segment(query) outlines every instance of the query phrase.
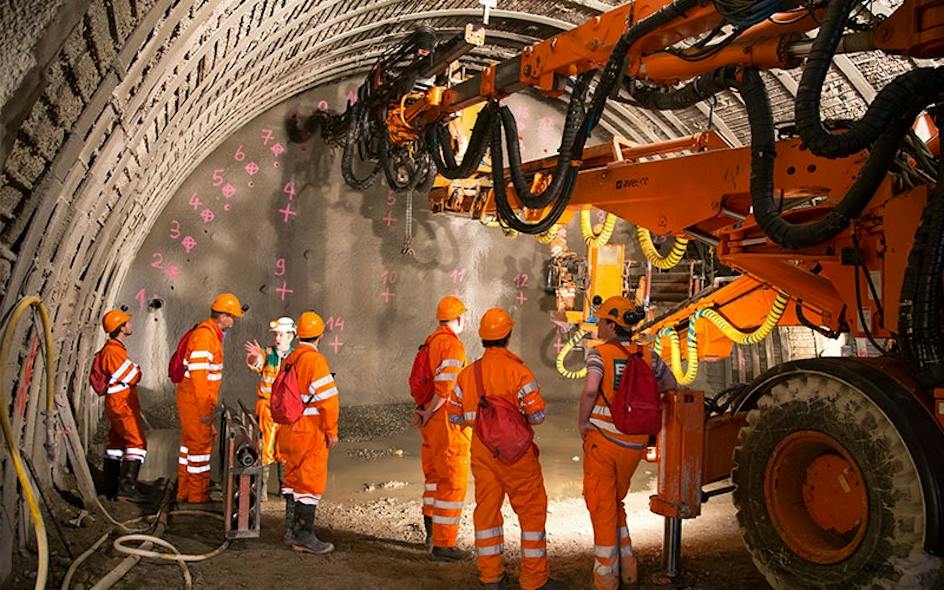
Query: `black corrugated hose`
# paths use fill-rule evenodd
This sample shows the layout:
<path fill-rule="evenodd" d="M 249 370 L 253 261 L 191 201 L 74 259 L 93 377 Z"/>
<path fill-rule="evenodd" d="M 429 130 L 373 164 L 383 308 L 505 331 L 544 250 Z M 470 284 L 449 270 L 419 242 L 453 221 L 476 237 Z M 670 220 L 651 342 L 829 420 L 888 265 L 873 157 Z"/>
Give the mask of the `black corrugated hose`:
<path fill-rule="evenodd" d="M 944 310 L 944 285 L 941 280 L 944 269 L 944 183 L 939 179 L 944 179 L 944 158 L 938 157 L 938 183 L 930 194 L 914 239 L 901 289 L 898 326 L 898 343 L 903 357 L 912 364 L 922 385 L 929 387 L 944 384 Z M 944 121 L 938 120 L 937 124 L 944 124 Z"/>
<path fill-rule="evenodd" d="M 351 112 L 350 123 L 347 130 L 342 158 L 342 175 L 346 183 L 355 190 L 365 190 L 370 187 L 382 167 L 381 162 L 378 160 L 369 173 L 363 178 L 357 178 L 353 169 L 354 165 L 355 149 L 360 145 L 369 125 L 367 118 L 370 114 L 363 106 L 364 101 L 360 100 L 348 108 Z"/>

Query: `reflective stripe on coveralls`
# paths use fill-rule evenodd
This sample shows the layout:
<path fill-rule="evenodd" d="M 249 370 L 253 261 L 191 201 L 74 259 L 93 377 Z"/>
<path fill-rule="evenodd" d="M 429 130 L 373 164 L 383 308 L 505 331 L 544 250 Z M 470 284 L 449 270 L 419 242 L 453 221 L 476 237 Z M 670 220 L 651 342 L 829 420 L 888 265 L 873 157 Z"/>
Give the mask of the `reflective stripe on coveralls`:
<path fill-rule="evenodd" d="M 329 450 L 327 446 L 327 437 L 337 436 L 339 408 L 338 392 L 325 357 L 310 344 L 302 342 L 283 362 L 293 364 L 297 372 L 299 387 L 309 395 L 303 394 L 303 401 L 307 401 L 307 406 L 301 418 L 293 424 L 280 426 L 277 435 L 279 452 L 285 468 L 283 493 L 292 493 L 296 502 L 317 506 L 326 488 Z"/>
<path fill-rule="evenodd" d="M 471 433 L 469 429 L 450 423 L 446 407 L 454 389 L 457 375 L 465 363 L 466 357 L 461 340 L 447 326 L 439 326 L 428 339 L 430 369 L 434 376 L 434 399 L 429 403 L 435 403 L 437 397 L 446 400 L 445 404 L 433 414 L 421 430 L 423 438 L 421 457 L 424 474 L 423 514 L 432 518 L 432 544 L 437 547 L 451 547 L 456 546 L 460 521 L 468 483 L 470 456 Z"/>
<path fill-rule="evenodd" d="M 184 361 L 186 368 L 185 377 L 176 387 L 176 399 L 181 428 L 181 457 L 183 461 L 178 460 L 178 500 L 194 503 L 204 503 L 209 502 L 210 460 L 213 444 L 213 425 L 202 421 L 212 415 L 216 405 L 221 384 L 223 364 L 223 333 L 211 318 L 198 325 L 192 332 L 186 346 Z"/>
<path fill-rule="evenodd" d="M 473 433 L 472 446 L 472 470 L 475 480 L 475 508 L 473 517 L 475 531 L 476 561 L 482 583 L 494 583 L 501 579 L 505 570 L 502 562 L 503 540 L 501 508 L 506 494 L 522 528 L 520 585 L 523 590 L 535 590 L 548 581 L 545 528 L 547 499 L 537 448 L 534 444 L 513 466 L 498 461 Z M 519 358 L 503 347 L 487 347 L 481 359 L 483 384 L 488 395 L 499 396 L 517 405 L 520 410 L 535 420 L 545 412 L 545 403 L 532 373 Z M 457 383 L 458 395 L 453 391 L 453 404 L 447 405 L 451 421 L 472 425 L 475 421 L 480 394 L 474 376 L 474 365 L 460 372 Z"/>
<path fill-rule="evenodd" d="M 109 339 L 101 350 L 100 357 L 102 370 L 110 376 L 104 402 L 104 410 L 110 424 L 105 456 L 111 459 L 133 460 L 143 462 L 147 453 L 147 446 L 136 387 L 141 378 L 140 367 L 129 359 L 126 348 L 123 343 L 115 339 Z"/>

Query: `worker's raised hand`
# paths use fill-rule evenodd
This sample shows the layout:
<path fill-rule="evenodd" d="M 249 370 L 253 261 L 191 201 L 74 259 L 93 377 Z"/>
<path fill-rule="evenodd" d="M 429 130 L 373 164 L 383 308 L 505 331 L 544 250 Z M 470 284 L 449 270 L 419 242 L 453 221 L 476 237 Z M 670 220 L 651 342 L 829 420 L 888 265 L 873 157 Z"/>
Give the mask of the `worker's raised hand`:
<path fill-rule="evenodd" d="M 334 436 L 326 435 L 326 442 L 328 449 L 334 449 L 338 445 L 339 441 L 339 436 Z"/>
<path fill-rule="evenodd" d="M 247 363 L 251 366 L 257 365 L 264 356 L 264 350 L 258 342 L 257 340 L 245 342 L 244 347 L 247 353 Z"/>

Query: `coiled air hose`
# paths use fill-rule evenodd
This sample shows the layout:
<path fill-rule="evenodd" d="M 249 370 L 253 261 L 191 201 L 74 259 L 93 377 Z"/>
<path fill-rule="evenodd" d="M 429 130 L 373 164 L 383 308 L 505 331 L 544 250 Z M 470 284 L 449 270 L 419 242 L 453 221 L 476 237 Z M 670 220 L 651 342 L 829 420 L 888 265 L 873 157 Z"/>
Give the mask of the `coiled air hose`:
<path fill-rule="evenodd" d="M 647 261 L 657 268 L 663 270 L 668 270 L 676 266 L 682 259 L 686 251 L 688 243 L 688 238 L 682 237 L 675 237 L 672 248 L 668 254 L 664 256 L 660 255 L 656 249 L 649 230 L 641 227 L 637 227 L 636 234 L 638 240 L 642 251 Z"/>
<path fill-rule="evenodd" d="M 556 367 L 560 375 L 568 379 L 581 379 L 587 376 L 587 370 L 586 366 L 576 371 L 567 369 L 564 361 L 573 348 L 589 333 L 585 330 L 579 328 L 568 340 L 558 353 L 556 359 Z"/>
<path fill-rule="evenodd" d="M 610 213 L 607 213 L 601 230 L 599 234 L 595 233 L 592 225 L 591 212 L 588 208 L 580 211 L 580 224 L 582 236 L 589 247 L 599 248 L 607 244 L 612 236 L 615 228 L 618 217 Z"/>
<path fill-rule="evenodd" d="M 789 301 L 789 296 L 781 292 L 777 296 L 762 324 L 753 332 L 742 332 L 715 310 L 710 308 L 698 310 L 691 315 L 688 322 L 686 355 L 687 365 L 685 371 L 682 370 L 680 344 L 676 330 L 668 327 L 661 329 L 657 334 L 653 349 L 656 354 L 662 354 L 662 340 L 667 336 L 670 341 L 670 367 L 678 382 L 683 385 L 690 385 L 697 375 L 699 362 L 697 347 L 697 321 L 703 318 L 717 327 L 725 337 L 737 344 L 748 345 L 759 343 L 769 336 L 782 317 Z"/>
<path fill-rule="evenodd" d="M 558 233 L 559 227 L 558 225 L 554 225 L 545 232 L 535 236 L 536 241 L 543 245 L 548 245 L 552 243 L 556 238 Z"/>
<path fill-rule="evenodd" d="M 34 587 L 38 590 L 45 589 L 48 575 L 49 551 L 45 525 L 40 508 L 34 495 L 32 484 L 26 471 L 7 413 L 9 404 L 3 385 L 6 381 L 5 374 L 10 346 L 18 324 L 24 314 L 32 307 L 38 310 L 42 326 L 46 380 L 46 443 L 47 453 L 51 453 L 54 442 L 55 402 L 55 350 L 51 332 L 51 324 L 48 310 L 42 301 L 38 296 L 26 296 L 18 302 L 6 323 L 0 347 L 0 424 L 2 428 L 5 442 L 32 518 L 36 539 L 38 558 L 36 583 Z"/>

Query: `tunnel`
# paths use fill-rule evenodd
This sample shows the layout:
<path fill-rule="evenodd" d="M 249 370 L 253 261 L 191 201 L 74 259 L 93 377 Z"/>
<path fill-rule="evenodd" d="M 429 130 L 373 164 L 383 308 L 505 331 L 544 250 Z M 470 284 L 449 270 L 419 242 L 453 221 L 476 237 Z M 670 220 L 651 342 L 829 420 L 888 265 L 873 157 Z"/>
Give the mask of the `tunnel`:
<path fill-rule="evenodd" d="M 730 421 L 705 422 L 704 431 L 731 431 L 724 462 L 737 462 L 736 427 L 764 442 L 748 416 L 789 391 L 860 392 L 876 407 L 864 419 L 916 425 L 881 441 L 917 473 L 892 526 L 917 528 L 912 572 L 886 588 L 940 587 L 939 459 L 929 458 L 944 423 L 938 383 L 909 364 L 890 321 L 918 256 L 909 250 L 937 176 L 925 172 L 924 149 L 893 155 L 918 172 L 892 168 L 888 202 L 869 219 L 897 219 L 896 228 L 863 234 L 864 256 L 854 235 L 814 270 L 809 248 L 789 259 L 819 281 L 843 274 L 844 286 L 830 291 L 834 306 L 797 295 L 776 280 L 790 273 L 743 270 L 733 250 L 674 220 L 699 207 L 684 190 L 661 203 L 664 227 L 648 226 L 607 198 L 582 200 L 591 235 L 576 212 L 537 240 L 493 217 L 446 210 L 427 191 L 392 189 L 382 176 L 366 189 L 351 188 L 342 176 L 343 138 L 296 134 L 306 121 L 350 112 L 375 64 L 426 26 L 443 42 L 482 24 L 486 39 L 456 58 L 453 71 L 476 80 L 544 42 L 636 5 L 647 14 L 668 3 L 622 3 L 609 0 L 53 0 L 7 2 L 0 17 L 0 291 L 5 328 L 22 298 L 37 295 L 48 312 L 52 341 L 45 341 L 40 314 L 33 310 L 11 328 L 0 379 L 18 460 L 4 447 L 0 520 L 0 579 L 4 588 L 33 588 L 42 562 L 33 525 L 39 512 L 48 536 L 48 587 L 150 587 L 181 584 L 181 569 L 147 558 L 107 586 L 94 585 L 122 568 L 127 553 L 110 545 L 121 523 L 154 512 L 177 476 L 180 419 L 167 365 L 184 333 L 209 317 L 214 296 L 230 291 L 248 308 L 222 341 L 226 360 L 216 421 L 253 425 L 259 375 L 246 368 L 244 342 L 271 345 L 270 322 L 315 310 L 326 324 L 319 348 L 340 391 L 340 442 L 332 456 L 317 530 L 337 547 L 329 558 L 303 556 L 282 545 L 282 503 L 273 466 L 256 538 L 226 540 L 226 550 L 190 564 L 184 578 L 192 587 L 479 588 L 475 561 L 433 562 L 423 547 L 424 477 L 408 382 L 417 349 L 436 327 L 436 305 L 444 295 L 459 297 L 467 309 L 462 341 L 469 363 L 488 354 L 476 330 L 487 309 L 503 307 L 515 323 L 507 346 L 530 369 L 547 405 L 547 418 L 535 431 L 547 494 L 547 542 L 551 575 L 574 588 L 593 588 L 594 532 L 584 496 L 584 449 L 577 421 L 588 346 L 575 333 L 593 319 L 592 239 L 612 217 L 610 242 L 621 249 L 617 295 L 627 295 L 661 327 L 648 335 L 678 378 L 701 367 L 684 385 L 706 398 L 705 419 L 730 414 Z M 681 516 L 684 575 L 664 577 L 672 519 L 649 509 L 667 484 L 655 434 L 626 496 L 627 520 L 640 566 L 640 587 L 811 588 L 841 560 L 811 558 L 784 575 L 766 569 L 774 549 L 738 531 L 749 514 L 760 520 L 801 497 L 742 505 L 727 472 L 697 490 L 700 518 Z M 671 157 L 715 149 L 749 156 L 756 141 L 745 97 L 735 84 L 677 109 L 653 109 L 614 90 L 585 149 L 623 154 L 602 168 L 673 161 Z M 109 428 L 104 399 L 88 387 L 96 353 L 106 341 L 101 317 L 118 308 L 134 317 L 126 350 L 143 374 L 137 389 L 149 448 L 139 476 L 151 503 L 146 509 L 99 497 Z M 911 56 L 874 47 L 834 54 L 820 89 L 819 115 L 842 126 L 864 118 L 884 88 L 907 73 L 937 66 L 937 45 Z M 523 162 L 557 157 L 573 86 L 552 91 L 523 88 L 492 97 L 514 113 Z M 795 104 L 801 92 L 802 60 L 790 58 L 788 65 L 759 69 L 779 142 L 798 138 Z M 179 553 L 208 554 L 225 541 L 220 519 L 182 515 L 159 524 Z M 825 452 L 833 463 L 816 463 L 803 473 L 806 492 L 821 468 L 872 477 L 868 466 L 842 444 L 802 442 L 764 447 L 765 454 Z M 745 180 L 716 210 L 744 209 L 710 231 L 745 223 L 745 234 L 725 233 L 742 248 L 751 248 L 753 210 Z M 856 3 L 856 32 L 882 26 L 907 2 Z M 834 505 L 818 512 L 807 497 L 812 522 L 827 530 L 818 556 L 855 541 L 839 540 Z M 513 565 L 526 550 L 516 510 L 504 503 L 507 561 Z M 475 552 L 475 489 L 470 475 L 458 546 Z M 823 14 L 830 3 L 772 3 L 797 20 L 760 19 L 780 27 Z M 721 170 L 683 166 L 665 174 L 693 193 Z M 713 307 L 720 320 L 708 319 L 697 301 L 747 278 L 757 284 Z M 734 341 L 720 325 L 748 332 L 761 326 L 780 295 L 787 299 L 762 339 Z M 661 272 L 652 259 L 669 253 L 672 236 L 690 238 L 681 266 Z M 560 272 L 566 259 L 588 274 L 567 300 Z M 929 109 L 913 127 L 912 146 L 937 136 Z M 805 143 L 776 151 L 804 163 L 797 175 L 815 176 Z M 223 486 L 226 459 L 224 439 L 212 450 L 212 479 Z M 828 169 L 846 191 L 856 172 L 837 159 Z M 906 369 L 869 364 L 887 346 Z M 907 190 L 921 193 L 917 210 L 892 199 Z M 686 332 L 702 351 L 702 364 L 685 357 Z M 709 142 L 661 152 L 645 150 L 690 139 Z M 868 587 L 864 578 L 839 578 L 831 588 Z M 791 44 L 816 39 L 814 27 L 789 35 Z M 848 530 L 877 535 L 853 512 Z M 815 208 L 832 202 L 816 195 L 797 206 Z M 832 365 L 830 358 L 867 363 L 865 368 Z M 683 72 L 662 85 L 673 89 L 691 77 Z M 23 483 L 26 470 L 36 499 L 27 501 Z M 783 524 L 784 540 L 807 526 Z M 751 301 L 738 312 L 722 307 L 736 300 Z M 651 230 L 652 241 L 640 243 L 636 228 Z M 109 542 L 77 561 L 104 534 Z M 632 180 L 633 189 L 650 181 L 643 171 Z M 862 502 L 881 498 L 877 482 Z M 894 311 L 880 307 L 894 289 Z M 775 172 L 777 184 L 797 170 Z M 825 373 L 842 385 L 816 382 Z M 437 190 L 456 186 L 440 176 Z M 877 338 L 865 327 L 876 316 Z M 777 243 L 763 254 L 792 249 Z M 921 298 L 901 296 L 902 307 Z"/>

